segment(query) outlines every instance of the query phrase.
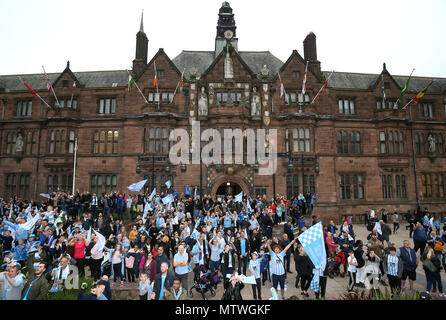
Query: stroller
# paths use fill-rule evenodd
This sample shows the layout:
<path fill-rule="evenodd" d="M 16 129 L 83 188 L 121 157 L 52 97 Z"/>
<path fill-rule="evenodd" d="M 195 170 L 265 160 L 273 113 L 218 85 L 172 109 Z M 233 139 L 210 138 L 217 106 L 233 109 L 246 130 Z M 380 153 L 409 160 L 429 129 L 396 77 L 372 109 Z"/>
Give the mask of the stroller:
<path fill-rule="evenodd" d="M 217 271 L 212 273 L 206 270 L 206 267 L 203 265 L 199 265 L 194 268 L 194 283 L 189 291 L 189 296 L 193 298 L 193 288 L 202 295 L 203 300 L 207 300 L 206 299 L 205 293 L 210 292 L 213 298 L 216 294 L 214 287 L 220 280 L 219 276 Z"/>

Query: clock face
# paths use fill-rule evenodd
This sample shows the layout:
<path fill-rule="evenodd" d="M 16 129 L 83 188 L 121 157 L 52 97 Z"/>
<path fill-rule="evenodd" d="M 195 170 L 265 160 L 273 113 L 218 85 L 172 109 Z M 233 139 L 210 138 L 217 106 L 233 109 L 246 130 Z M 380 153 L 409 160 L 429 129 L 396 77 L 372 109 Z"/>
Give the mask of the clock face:
<path fill-rule="evenodd" d="M 230 39 L 233 37 L 233 32 L 230 30 L 226 30 L 224 33 L 225 38 L 229 40 Z"/>

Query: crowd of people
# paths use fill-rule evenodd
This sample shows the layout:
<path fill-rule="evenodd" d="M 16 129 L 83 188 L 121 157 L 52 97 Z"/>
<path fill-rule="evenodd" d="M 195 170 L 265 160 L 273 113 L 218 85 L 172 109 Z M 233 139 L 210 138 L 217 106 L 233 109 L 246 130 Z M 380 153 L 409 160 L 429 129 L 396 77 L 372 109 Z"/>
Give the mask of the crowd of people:
<path fill-rule="evenodd" d="M 115 192 L 99 195 L 87 193 L 71 195 L 63 191 L 51 192 L 45 201 L 25 201 L 15 198 L 0 201 L 0 236 L 3 264 L 0 280 L 3 284 L 3 300 L 41 300 L 54 293 L 67 290 L 68 279 L 76 272 L 81 279 L 92 278 L 94 282 L 91 290 L 87 293 L 88 284 L 83 280 L 77 295 L 79 300 L 111 300 L 113 287 L 137 288 L 141 300 L 188 300 L 197 292 L 205 299 L 208 292 L 214 296 L 218 285 L 224 288 L 223 300 L 241 300 L 249 294 L 242 289 L 249 283 L 252 289 L 252 298 L 256 300 L 270 299 L 262 296 L 262 287 L 271 282 L 273 297 L 284 299 L 293 260 L 296 274 L 295 287 L 300 288 L 302 297 L 310 297 L 310 285 L 315 267 L 297 237 L 320 220 L 314 214 L 313 209 L 317 196 L 308 194 L 289 199 L 278 195 L 275 200 L 260 196 L 237 199 L 231 196 L 216 199 L 204 194 L 203 199 L 191 194 L 191 188 L 184 186 L 185 192 L 181 195 L 172 189 L 159 193 L 140 192 L 136 194 Z M 366 223 L 370 233 L 366 239 L 357 239 L 351 217 L 338 226 L 332 221 L 324 226 L 325 247 L 327 255 L 326 267 L 319 278 L 320 290 L 314 293 L 317 299 L 325 297 L 327 278 L 349 277 L 348 291 L 353 291 L 355 287 L 365 288 L 375 294 L 381 285 L 388 285 L 394 293 L 404 289 L 408 277 L 411 291 L 417 278 L 416 269 L 421 263 L 426 275 L 427 291 L 438 291 L 443 294 L 440 272 L 445 266 L 445 225 L 433 220 L 428 211 L 418 209 L 416 214 L 405 214 L 409 227 L 409 237 L 413 237 L 414 248 L 407 239 L 399 249 L 390 240 L 391 229 L 387 223 L 387 212 L 367 212 Z M 394 223 L 393 233 L 398 232 L 400 215 L 395 212 L 390 219 Z M 273 226 L 281 229 L 281 236 L 273 236 Z"/>

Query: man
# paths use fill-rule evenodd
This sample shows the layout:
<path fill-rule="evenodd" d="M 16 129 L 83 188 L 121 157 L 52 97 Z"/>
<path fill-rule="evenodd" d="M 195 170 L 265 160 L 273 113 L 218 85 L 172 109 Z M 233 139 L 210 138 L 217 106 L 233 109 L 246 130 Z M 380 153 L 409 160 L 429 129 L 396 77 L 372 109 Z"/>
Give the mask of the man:
<path fill-rule="evenodd" d="M 238 260 L 238 273 L 241 274 L 242 264 L 243 266 L 243 274 L 246 275 L 247 267 L 249 263 L 249 251 L 250 249 L 249 242 L 245 237 L 245 232 L 241 230 L 240 235 L 235 244 L 237 252 Z"/>
<path fill-rule="evenodd" d="M 401 279 L 404 267 L 403 260 L 399 258 L 396 254 L 396 247 L 389 247 L 389 254 L 383 258 L 383 263 L 385 274 L 387 275 L 390 288 L 392 293 L 399 293 L 401 289 Z"/>
<path fill-rule="evenodd" d="M 63 283 L 67 278 L 70 273 L 70 270 L 68 256 L 63 256 L 60 261 L 59 267 L 56 268 L 52 270 L 51 274 L 54 281 L 53 284 L 52 289 L 51 287 L 50 292 L 58 292 L 63 290 Z"/>
<path fill-rule="evenodd" d="M 417 222 L 416 226 L 415 226 L 413 235 L 414 247 L 415 252 L 419 251 L 420 249 L 420 254 L 421 256 L 424 252 L 425 247 L 427 242 L 427 238 L 426 231 L 422 224 L 419 222 Z"/>
<path fill-rule="evenodd" d="M 152 294 L 151 297 L 152 300 L 162 300 L 163 296 L 167 293 L 169 292 L 169 290 L 173 284 L 174 276 L 171 272 L 168 271 L 168 267 L 167 263 L 163 262 L 161 265 L 161 272 L 157 274 L 154 281 Z"/>
<path fill-rule="evenodd" d="M 3 295 L 2 300 L 20 300 L 25 280 L 25 276 L 20 272 L 20 265 L 12 262 L 6 268 L 5 272 L 0 273 L 0 282 L 3 282 Z"/>
<path fill-rule="evenodd" d="M 382 237 L 386 242 L 388 247 L 390 244 L 389 239 L 392 232 L 390 227 L 389 227 L 387 223 L 382 220 L 379 221 L 381 226 Z"/>
<path fill-rule="evenodd" d="M 291 255 L 293 251 L 293 247 L 291 247 L 291 249 L 286 252 L 285 261 L 286 265 L 286 269 L 287 273 L 293 273 L 290 271 L 290 267 Z M 281 240 L 279 241 L 279 245 L 284 248 L 285 247 L 288 245 L 291 241 L 286 233 L 284 233 Z"/>
<path fill-rule="evenodd" d="M 372 235 L 370 241 L 369 239 L 367 245 L 369 253 L 371 250 L 375 253 L 378 258 L 380 258 L 380 262 L 379 266 L 382 274 L 384 273 L 383 264 L 383 258 L 382 260 L 384 245 L 382 241 L 378 239 L 378 235 L 377 233 Z M 381 277 L 380 282 L 380 283 L 386 286 L 388 286 L 387 285 Z"/>
<path fill-rule="evenodd" d="M 96 287 L 92 289 L 90 294 L 84 294 L 84 292 L 87 287 L 87 283 L 82 283 L 81 287 L 78 293 L 78 300 L 108 300 L 108 299 L 104 293 L 105 290 L 107 286 L 107 282 L 103 280 L 99 280 L 96 285 Z"/>
<path fill-rule="evenodd" d="M 37 268 L 33 274 L 31 274 L 22 292 L 22 300 L 45 300 L 47 295 L 48 289 L 48 282 L 44 274 L 47 268 L 47 262 L 40 262 Z"/>
<path fill-rule="evenodd" d="M 404 240 L 403 247 L 399 248 L 397 252 L 397 256 L 403 261 L 403 270 L 401 280 L 401 285 L 404 291 L 405 287 L 405 282 L 408 276 L 409 280 L 410 291 L 414 290 L 413 284 L 416 279 L 416 270 L 419 260 L 416 253 L 414 249 L 410 248 L 410 243 L 408 240 Z"/>
<path fill-rule="evenodd" d="M 188 291 L 188 284 L 187 286 L 188 278 L 188 273 L 190 272 L 188 264 L 188 260 L 189 256 L 187 252 L 185 252 L 185 246 L 181 244 L 178 248 L 178 252 L 175 254 L 173 262 L 173 266 L 175 269 L 175 277 L 180 278 L 184 288 Z"/>
<path fill-rule="evenodd" d="M 187 290 L 183 290 L 182 286 L 181 285 L 181 279 L 177 278 L 176 277 L 173 281 L 173 285 L 172 286 L 166 293 L 163 298 L 163 300 L 189 300 L 188 296 L 187 295 Z"/>
<path fill-rule="evenodd" d="M 96 193 L 93 193 L 92 200 L 90 204 L 92 214 L 94 219 L 96 218 L 98 206 L 98 199 Z"/>
<path fill-rule="evenodd" d="M 280 283 L 281 295 L 282 299 L 285 300 L 284 292 L 285 280 L 286 275 L 284 265 L 284 258 L 288 249 L 295 243 L 295 240 L 291 241 L 283 250 L 278 244 L 273 246 L 274 250 L 272 250 L 271 245 L 272 240 L 268 240 L 267 247 L 271 256 L 270 266 L 271 268 L 273 286 L 276 291 L 278 286 Z"/>
<path fill-rule="evenodd" d="M 164 248 L 163 246 L 159 246 L 158 251 L 158 253 L 155 258 L 154 258 L 157 264 L 157 274 L 161 272 L 161 265 L 164 261 L 165 264 L 166 262 L 169 268 L 170 266 L 170 262 L 168 257 L 164 252 Z"/>

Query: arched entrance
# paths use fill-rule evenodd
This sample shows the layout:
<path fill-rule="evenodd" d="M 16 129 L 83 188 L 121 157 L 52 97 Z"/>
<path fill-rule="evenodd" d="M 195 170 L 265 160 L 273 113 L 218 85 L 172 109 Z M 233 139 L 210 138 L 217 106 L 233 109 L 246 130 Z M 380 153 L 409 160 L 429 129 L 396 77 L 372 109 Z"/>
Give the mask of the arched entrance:
<path fill-rule="evenodd" d="M 242 178 L 234 176 L 222 176 L 216 180 L 212 188 L 211 193 L 212 198 L 230 195 L 234 196 L 242 191 L 243 191 L 244 195 L 248 195 L 250 194 L 248 185 L 244 181 Z"/>

